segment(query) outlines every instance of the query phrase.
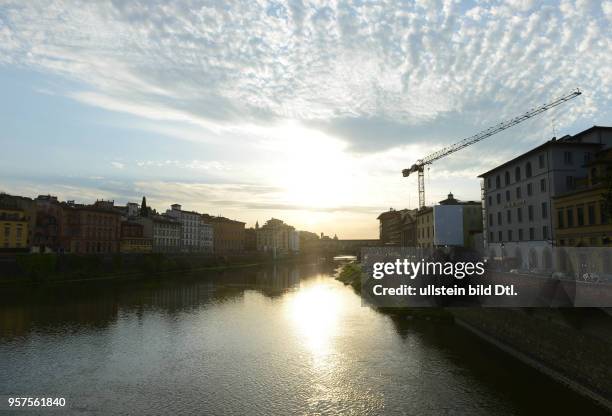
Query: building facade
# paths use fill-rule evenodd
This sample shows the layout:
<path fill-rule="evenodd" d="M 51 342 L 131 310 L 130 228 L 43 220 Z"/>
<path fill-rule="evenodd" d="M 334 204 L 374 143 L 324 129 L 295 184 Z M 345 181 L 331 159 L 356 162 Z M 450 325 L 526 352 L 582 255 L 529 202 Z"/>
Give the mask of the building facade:
<path fill-rule="evenodd" d="M 565 136 L 559 139 L 553 139 L 481 175 L 483 182 L 483 192 L 485 212 L 485 253 L 491 259 L 500 260 L 512 267 L 549 270 L 553 267 L 551 254 L 554 238 L 552 202 L 555 196 L 575 190 L 578 180 L 587 176 L 587 166 L 594 154 L 612 144 L 612 128 L 595 126 L 573 136 Z"/>
<path fill-rule="evenodd" d="M 295 228 L 278 219 L 272 218 L 257 230 L 257 247 L 259 251 L 270 252 L 275 255 L 282 254 L 293 253 L 299 251 L 299 235 Z"/>
<path fill-rule="evenodd" d="M 114 253 L 119 252 L 121 214 L 114 208 L 114 201 L 97 201 L 91 205 L 75 204 L 72 200 L 62 205 L 63 213 L 61 247 L 64 252 L 83 254 Z"/>
<path fill-rule="evenodd" d="M 252 252 L 257 250 L 257 232 L 256 228 L 248 228 L 246 229 L 245 230 L 245 251 Z"/>
<path fill-rule="evenodd" d="M 433 247 L 434 243 L 434 222 L 433 207 L 425 207 L 418 210 L 416 214 L 416 228 L 417 234 L 416 239 L 417 243 L 417 247 L 424 248 L 429 248 Z"/>
<path fill-rule="evenodd" d="M 180 204 L 173 204 L 170 209 L 166 211 L 166 215 L 179 221 L 182 225 L 181 251 L 186 252 L 204 252 L 208 247 L 202 245 L 204 232 L 201 230 L 203 222 L 201 214 L 193 211 L 184 211 Z"/>
<path fill-rule="evenodd" d="M 397 210 L 390 208 L 389 210 L 380 214 L 377 218 L 379 221 L 379 238 L 381 245 L 388 246 L 399 246 L 402 238 L 402 213 L 406 210 Z"/>
<path fill-rule="evenodd" d="M 215 227 L 211 224 L 207 222 L 206 216 L 202 215 L 200 219 L 199 234 L 199 239 L 200 251 L 209 254 L 213 254 L 215 250 L 217 242 L 215 240 L 217 233 Z"/>
<path fill-rule="evenodd" d="M 24 217 L 28 224 L 25 246 L 30 249 L 34 239 L 33 235 L 36 227 L 36 205 L 33 199 L 26 197 L 11 195 L 3 193 L 0 193 L 0 209 L 21 211 L 23 213 Z"/>
<path fill-rule="evenodd" d="M 417 247 L 417 210 L 410 210 L 406 209 L 401 211 L 400 238 L 400 245 L 404 247 Z"/>
<path fill-rule="evenodd" d="M 577 189 L 553 197 L 554 227 L 555 242 L 557 247 L 608 247 L 612 242 L 612 149 L 608 149 L 598 153 L 592 161 L 586 164 L 587 170 L 587 177 L 577 181 Z"/>
<path fill-rule="evenodd" d="M 214 253 L 220 255 L 241 253 L 245 251 L 245 223 L 240 221 L 233 220 L 223 217 L 203 216 L 205 222 L 210 226 L 212 226 L 214 237 Z"/>
<path fill-rule="evenodd" d="M 120 252 L 125 253 L 148 253 L 152 252 L 152 238 L 144 236 L 144 226 L 138 222 L 130 221 L 121 221 L 120 244 Z"/>
<path fill-rule="evenodd" d="M 13 209 L 4 209 L 0 208 L 0 252 L 28 251 L 28 233 L 29 223 L 26 214 L 23 210 Z"/>
<path fill-rule="evenodd" d="M 61 204 L 55 196 L 47 195 L 40 195 L 35 199 L 36 209 L 36 228 L 33 237 L 32 251 L 41 253 L 58 252 L 62 251 L 60 242 L 63 231 L 62 227 L 63 219 L 63 209 Z"/>

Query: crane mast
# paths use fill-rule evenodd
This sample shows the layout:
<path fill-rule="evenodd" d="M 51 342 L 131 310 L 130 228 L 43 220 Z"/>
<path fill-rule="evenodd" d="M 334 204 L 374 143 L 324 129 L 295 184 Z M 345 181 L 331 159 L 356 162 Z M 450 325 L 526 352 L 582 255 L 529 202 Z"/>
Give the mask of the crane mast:
<path fill-rule="evenodd" d="M 473 144 L 477 143 L 500 132 L 516 125 L 541 113 L 566 102 L 582 94 L 578 88 L 567 94 L 557 98 L 549 103 L 531 109 L 525 113 L 491 127 L 474 135 L 461 140 L 453 144 L 443 148 L 419 160 L 409 168 L 402 170 L 403 177 L 407 177 L 411 174 L 418 172 L 419 209 L 424 208 L 425 204 L 424 166 L 431 164 L 435 161 L 445 157 Z"/>

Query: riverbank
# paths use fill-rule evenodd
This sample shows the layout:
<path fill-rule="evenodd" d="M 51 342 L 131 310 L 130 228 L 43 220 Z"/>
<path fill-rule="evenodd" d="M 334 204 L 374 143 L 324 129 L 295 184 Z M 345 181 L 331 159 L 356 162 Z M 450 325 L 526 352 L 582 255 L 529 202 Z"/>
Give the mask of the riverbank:
<path fill-rule="evenodd" d="M 278 263 L 301 263 L 313 261 L 313 256 L 299 255 L 276 258 L 260 253 L 254 253 L 226 256 L 215 256 L 196 254 L 172 254 L 148 253 L 142 254 L 87 255 L 27 254 L 0 259 L 0 286 L 4 287 L 91 281 L 140 279 L 152 274 L 179 273 L 198 271 L 216 271 L 243 268 Z"/>

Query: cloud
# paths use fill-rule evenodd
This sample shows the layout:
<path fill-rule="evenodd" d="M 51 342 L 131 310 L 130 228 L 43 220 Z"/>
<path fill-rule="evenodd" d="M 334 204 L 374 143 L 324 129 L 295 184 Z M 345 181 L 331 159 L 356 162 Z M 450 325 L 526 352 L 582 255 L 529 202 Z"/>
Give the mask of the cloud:
<path fill-rule="evenodd" d="M 336 133 L 356 151 L 380 150 L 408 143 L 423 143 L 427 137 L 409 133 L 412 128 L 421 131 L 449 122 L 476 128 L 519 113 L 573 87 L 580 85 L 591 98 L 575 105 L 561 125 L 568 125 L 597 113 L 610 119 L 612 74 L 610 3 L 562 0 L 558 8 L 525 0 L 485 3 L 464 12 L 451 0 L 441 1 L 438 8 L 419 3 L 349 1 L 336 3 L 302 1 L 236 2 L 187 1 L 167 3 L 144 1 L 121 2 L 9 1 L 0 6 L 0 64 L 50 71 L 82 82 L 87 88 L 65 93 L 84 103 L 153 119 L 196 124 L 214 132 L 242 125 L 269 125 L 289 118 Z M 452 131 L 445 131 L 445 140 L 457 139 Z M 533 125 L 543 129 L 545 122 Z"/>
<path fill-rule="evenodd" d="M 113 168 L 120 169 L 124 169 L 125 167 L 125 165 L 123 163 L 115 161 L 114 161 L 110 163 Z"/>

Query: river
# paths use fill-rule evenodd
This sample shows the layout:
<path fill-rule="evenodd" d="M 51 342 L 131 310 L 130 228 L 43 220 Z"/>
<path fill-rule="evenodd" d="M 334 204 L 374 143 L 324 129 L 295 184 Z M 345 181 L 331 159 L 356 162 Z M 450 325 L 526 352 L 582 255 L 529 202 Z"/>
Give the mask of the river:
<path fill-rule="evenodd" d="M 363 305 L 357 293 L 333 279 L 329 266 L 284 266 L 211 273 L 195 273 L 121 283 L 115 282 L 84 283 L 2 292 L 0 311 L 0 396 L 66 397 L 67 407 L 61 414 L 234 415 L 310 415 L 361 414 L 418 415 L 462 414 L 476 415 L 605 414 L 601 409 L 451 323 L 393 318 Z"/>

